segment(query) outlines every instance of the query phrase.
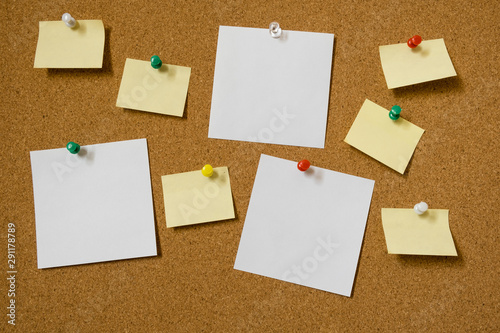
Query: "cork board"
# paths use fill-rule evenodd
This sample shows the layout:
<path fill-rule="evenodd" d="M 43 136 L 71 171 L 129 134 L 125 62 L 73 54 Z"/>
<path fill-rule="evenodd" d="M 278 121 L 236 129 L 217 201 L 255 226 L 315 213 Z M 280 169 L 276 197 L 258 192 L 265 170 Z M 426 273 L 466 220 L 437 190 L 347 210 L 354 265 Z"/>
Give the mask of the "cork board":
<path fill-rule="evenodd" d="M 76 332 L 117 331 L 181 332 L 294 331 L 319 332 L 372 331 L 496 331 L 500 329 L 499 237 L 499 119 L 498 112 L 500 7 L 495 1 L 401 2 L 388 1 L 328 2 L 210 1 L 128 2 L 90 1 L 47 2 L 4 1 L 0 4 L 1 102 L 1 249 L 0 253 L 3 281 L 0 285 L 2 316 L 1 331 Z M 309 159 L 313 165 L 375 180 L 375 187 L 352 296 L 349 298 L 234 270 L 233 267 L 260 153 L 293 160 Z M 29 151 L 63 147 L 70 138 L 84 145 L 141 138 L 148 140 L 158 257 L 41 270 L 37 269 L 35 222 Z M 220 140 L 207 138 L 218 29 L 219 25 L 266 28 L 271 21 L 278 21 L 283 29 L 335 33 L 335 43 L 325 150 Z M 205 163 L 229 167 L 236 216 L 234 220 L 177 228 L 166 228 L 160 176 L 200 169 Z M 426 130 L 403 176 L 342 142 L 366 97 L 387 109 L 396 103 L 411 111 L 403 116 Z M 115 104 L 126 57 L 145 60 L 157 53 L 165 62 L 192 68 L 184 117 L 180 118 L 118 108 Z M 39 20 L 58 20 L 65 11 L 77 19 L 103 19 L 106 35 L 103 69 L 79 70 L 33 69 Z M 400 256 L 387 254 L 381 219 L 381 208 L 409 208 L 423 200 L 432 208 L 449 209 L 451 229 L 459 257 Z M 458 77 L 392 90 L 387 89 L 379 59 L 378 46 L 404 42 L 417 32 L 425 39 L 444 38 Z M 16 266 L 15 284 L 8 283 L 8 223 L 15 224 Z M 15 327 L 8 324 L 9 288 L 15 286 Z"/>

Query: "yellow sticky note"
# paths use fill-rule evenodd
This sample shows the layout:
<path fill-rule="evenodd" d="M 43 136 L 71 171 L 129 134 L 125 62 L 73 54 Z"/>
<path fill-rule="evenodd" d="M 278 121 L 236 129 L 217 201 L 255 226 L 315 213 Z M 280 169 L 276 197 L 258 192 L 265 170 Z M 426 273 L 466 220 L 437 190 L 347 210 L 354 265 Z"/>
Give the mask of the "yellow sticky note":
<path fill-rule="evenodd" d="M 154 69 L 149 61 L 136 60 L 127 58 L 125 64 L 121 83 L 118 95 L 116 106 L 131 109 L 151 112 L 182 117 L 186 100 L 191 70 L 191 68 L 187 67 L 164 64 L 158 69 Z"/>
<path fill-rule="evenodd" d="M 420 83 L 455 76 L 457 75 L 448 53 L 443 39 L 422 41 L 416 48 L 412 49 L 405 43 L 381 46 L 379 47 L 379 51 L 383 70 L 388 88 L 391 89 Z"/>
<path fill-rule="evenodd" d="M 34 68 L 102 68 L 105 39 L 105 30 L 102 20 L 78 20 L 76 27 L 72 28 L 67 27 L 63 21 L 43 21 L 39 22 L 39 35 L 35 57 Z"/>
<path fill-rule="evenodd" d="M 430 209 L 421 215 L 416 214 L 413 209 L 396 209 L 382 208 L 382 222 L 387 245 L 388 253 L 393 254 L 426 255 L 451 256 L 457 256 L 457 254 L 452 235 L 449 227 L 448 214 L 448 210 L 440 209 Z"/>
<path fill-rule="evenodd" d="M 213 169 L 213 175 L 210 177 L 203 176 L 200 170 L 189 172 L 162 176 L 162 183 L 164 199 L 166 220 L 167 228 L 231 219 L 235 217 L 228 170 L 228 167 L 219 167 Z"/>
<path fill-rule="evenodd" d="M 400 117 L 398 120 L 392 120 L 389 116 L 389 111 L 367 99 L 366 99 L 357 116 L 344 141 L 352 146 L 402 174 L 403 174 L 424 131 L 419 127 Z"/>

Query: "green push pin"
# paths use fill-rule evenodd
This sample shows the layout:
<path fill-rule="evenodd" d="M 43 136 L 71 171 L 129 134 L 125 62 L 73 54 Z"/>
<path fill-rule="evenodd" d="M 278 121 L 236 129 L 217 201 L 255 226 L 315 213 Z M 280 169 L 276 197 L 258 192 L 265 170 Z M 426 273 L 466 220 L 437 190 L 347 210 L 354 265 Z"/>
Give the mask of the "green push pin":
<path fill-rule="evenodd" d="M 158 69 L 162 67 L 162 62 L 159 56 L 155 55 L 151 57 L 151 66 L 156 69 Z"/>
<path fill-rule="evenodd" d="M 77 145 L 79 144 L 73 142 L 69 142 L 66 147 L 71 154 L 77 154 L 80 150 L 80 145 Z"/>
<path fill-rule="evenodd" d="M 397 106 L 399 105 L 394 105 L 389 113 L 389 117 L 393 120 L 397 120 L 400 117 L 401 107 Z"/>

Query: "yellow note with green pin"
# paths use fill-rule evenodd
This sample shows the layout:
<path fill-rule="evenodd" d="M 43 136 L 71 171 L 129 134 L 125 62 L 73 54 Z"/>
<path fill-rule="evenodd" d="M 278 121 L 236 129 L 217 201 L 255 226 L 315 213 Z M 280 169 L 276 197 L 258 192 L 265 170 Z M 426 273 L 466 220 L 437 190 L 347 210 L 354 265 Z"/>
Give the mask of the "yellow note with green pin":
<path fill-rule="evenodd" d="M 344 141 L 359 150 L 400 173 L 404 174 L 408 164 L 424 131 L 423 129 L 400 117 L 401 107 L 396 105 L 389 111 L 366 98 L 357 116 Z"/>

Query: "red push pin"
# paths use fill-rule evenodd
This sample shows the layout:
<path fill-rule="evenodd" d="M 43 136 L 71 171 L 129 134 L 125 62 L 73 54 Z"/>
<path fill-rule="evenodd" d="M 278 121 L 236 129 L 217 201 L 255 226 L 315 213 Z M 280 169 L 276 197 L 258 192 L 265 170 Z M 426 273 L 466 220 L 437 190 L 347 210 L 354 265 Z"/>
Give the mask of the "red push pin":
<path fill-rule="evenodd" d="M 297 166 L 300 171 L 304 171 L 308 170 L 310 166 L 310 162 L 307 160 L 300 160 L 302 161 L 298 162 Z"/>
<path fill-rule="evenodd" d="M 417 35 L 416 35 L 412 37 L 407 41 L 407 45 L 412 49 L 417 47 L 422 41 L 422 40 L 421 36 Z"/>

